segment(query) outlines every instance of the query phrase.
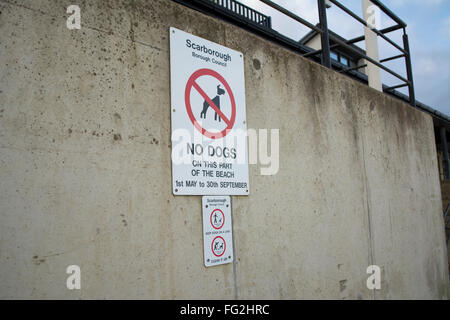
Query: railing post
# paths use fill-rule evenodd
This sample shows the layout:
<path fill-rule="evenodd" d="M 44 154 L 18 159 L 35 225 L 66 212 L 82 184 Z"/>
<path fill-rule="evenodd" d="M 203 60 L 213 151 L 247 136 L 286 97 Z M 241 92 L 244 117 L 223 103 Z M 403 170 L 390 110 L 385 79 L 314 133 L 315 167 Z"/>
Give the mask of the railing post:
<path fill-rule="evenodd" d="M 321 30 L 322 30 L 321 39 L 322 52 L 321 57 L 321 64 L 328 68 L 331 68 L 330 46 L 329 39 L 329 32 L 327 23 L 327 19 L 326 6 L 325 0 L 318 0 L 319 21 Z"/>
<path fill-rule="evenodd" d="M 444 179 L 446 179 L 446 180 L 450 178 L 449 159 L 448 150 L 448 146 L 445 127 L 440 127 L 440 133 L 442 146 L 443 160 L 443 164 L 442 162 L 443 167 Z"/>
<path fill-rule="evenodd" d="M 407 52 L 405 56 L 406 65 L 407 77 L 407 78 L 409 82 L 408 88 L 409 86 L 409 94 L 410 104 L 416 107 L 416 103 L 414 85 L 412 67 L 411 55 L 410 51 L 408 35 L 407 36 L 406 31 L 404 28 L 403 40 L 404 46 L 404 50 Z"/>

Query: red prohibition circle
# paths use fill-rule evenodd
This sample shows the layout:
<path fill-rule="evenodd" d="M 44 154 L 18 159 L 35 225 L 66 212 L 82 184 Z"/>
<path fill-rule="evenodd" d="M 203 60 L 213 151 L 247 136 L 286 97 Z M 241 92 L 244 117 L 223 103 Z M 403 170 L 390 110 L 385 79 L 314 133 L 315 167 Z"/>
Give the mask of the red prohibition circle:
<path fill-rule="evenodd" d="M 213 210 L 210 216 L 210 221 L 213 228 L 217 230 L 221 229 L 223 227 L 225 220 L 224 214 L 221 209 L 216 209 L 214 210 Z M 221 213 L 222 217 L 222 223 L 219 227 L 215 227 L 212 221 L 213 213 L 217 211 Z"/>
<path fill-rule="evenodd" d="M 185 103 L 187 112 L 190 119 L 196 129 L 205 136 L 212 139 L 219 139 L 225 137 L 230 131 L 233 127 L 235 122 L 236 114 L 236 105 L 233 93 L 228 83 L 220 74 L 213 70 L 205 68 L 196 71 L 191 75 L 187 82 L 185 90 Z M 225 88 L 227 92 L 231 102 L 231 108 L 232 110 L 230 120 L 219 110 L 213 108 L 227 125 L 225 129 L 220 132 L 214 133 L 207 130 L 202 127 L 198 122 L 195 117 L 193 113 L 191 104 L 190 99 L 193 86 L 200 94 L 205 100 L 210 99 L 204 92 L 196 82 L 197 79 L 202 76 L 211 76 L 215 78 L 221 82 Z"/>
<path fill-rule="evenodd" d="M 220 257 L 221 256 L 225 253 L 226 249 L 226 243 L 224 239 L 220 236 L 218 236 L 214 238 L 211 244 L 211 248 L 212 252 L 216 257 Z M 213 249 L 213 245 L 214 243 L 217 238 L 223 239 L 222 240 L 224 244 L 224 247 L 223 252 L 219 255 L 216 254 Z"/>

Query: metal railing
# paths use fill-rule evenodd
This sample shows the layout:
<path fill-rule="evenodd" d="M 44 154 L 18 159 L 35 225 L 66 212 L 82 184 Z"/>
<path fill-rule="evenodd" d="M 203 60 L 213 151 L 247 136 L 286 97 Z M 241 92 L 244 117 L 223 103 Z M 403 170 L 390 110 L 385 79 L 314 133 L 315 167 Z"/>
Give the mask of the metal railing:
<path fill-rule="evenodd" d="M 208 0 L 214 3 L 218 6 L 230 11 L 244 19 L 262 26 L 267 28 L 271 28 L 271 18 L 237 1 L 233 0 Z"/>
<path fill-rule="evenodd" d="M 415 96 L 410 52 L 408 36 L 406 32 L 406 24 L 390 10 L 378 0 L 370 0 L 375 5 L 395 22 L 395 25 L 385 29 L 379 30 L 370 25 L 363 19 L 336 0 L 327 0 L 366 27 L 401 52 L 401 54 L 377 61 L 373 59 L 351 45 L 366 39 L 364 35 L 350 40 L 344 41 L 330 33 L 327 23 L 326 0 L 317 0 L 318 4 L 319 18 L 319 27 L 313 25 L 304 19 L 297 16 L 270 0 L 259 0 L 276 10 L 281 12 L 300 23 L 321 34 L 322 49 L 307 53 L 303 56 L 321 55 L 321 64 L 331 69 L 332 65 L 330 55 L 331 49 L 341 47 L 351 52 L 360 58 L 365 60 L 375 65 L 381 69 L 389 73 L 401 81 L 400 84 L 390 87 L 385 87 L 383 91 L 388 92 L 404 87 L 409 87 L 409 103 L 415 106 L 416 101 Z M 405 62 L 407 74 L 405 78 L 382 63 L 400 58 L 405 58 Z M 385 35 L 389 33 L 403 28 L 403 47 L 399 45 Z M 356 70 L 368 65 L 364 65 L 343 69 L 340 71 L 345 72 Z M 330 40 L 335 43 L 330 46 Z"/>
<path fill-rule="evenodd" d="M 271 24 L 271 18 L 234 0 L 173 0 L 198 9 L 203 9 L 217 13 L 223 17 L 254 31 L 269 39 L 274 40 L 285 45 L 289 48 L 300 52 L 303 56 L 316 60 L 325 66 L 353 76 L 364 82 L 368 81 L 356 70 L 366 67 L 370 62 L 400 80 L 399 84 L 391 87 L 383 86 L 383 91 L 393 94 L 397 88 L 408 87 L 409 93 L 407 100 L 411 105 L 416 106 L 411 60 L 408 36 L 406 32 L 406 23 L 378 0 L 370 1 L 395 22 L 393 26 L 379 30 L 371 26 L 362 18 L 336 0 L 327 0 L 332 4 L 369 29 L 399 51 L 400 54 L 377 61 L 366 55 L 364 51 L 358 49 L 354 44 L 365 40 L 365 35 L 349 40 L 344 40 L 329 32 L 327 21 L 326 0 L 318 0 L 319 25 L 315 25 L 270 0 L 258 0 L 273 9 L 298 22 L 321 35 L 322 49 L 314 50 L 273 30 Z M 351 52 L 360 59 L 364 59 L 367 64 L 351 67 L 345 67 L 331 60 L 331 49 L 341 48 Z M 402 76 L 383 63 L 401 58 L 405 58 L 406 76 Z M 396 43 L 386 34 L 403 29 L 402 46 Z"/>

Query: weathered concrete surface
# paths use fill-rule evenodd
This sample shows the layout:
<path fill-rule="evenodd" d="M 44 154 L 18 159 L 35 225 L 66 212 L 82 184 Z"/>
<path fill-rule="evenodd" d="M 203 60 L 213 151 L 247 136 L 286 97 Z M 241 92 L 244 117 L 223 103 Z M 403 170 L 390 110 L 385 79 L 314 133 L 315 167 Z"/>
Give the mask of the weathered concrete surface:
<path fill-rule="evenodd" d="M 442 220 L 442 209 L 432 121 L 429 116 L 235 27 L 168 1 L 78 1 L 82 11 L 82 29 L 71 31 L 66 28 L 66 9 L 73 1 L 0 0 L 0 298 L 209 298 L 213 299 L 252 298 L 334 298 L 338 299 L 407 298 L 441 299 L 447 297 L 448 284 L 447 259 Z M 251 196 L 233 198 L 233 214 L 236 264 L 206 269 L 202 264 L 201 197 L 173 197 L 171 193 L 170 135 L 169 26 L 175 27 L 241 51 L 245 54 L 247 118 L 249 128 L 280 128 L 280 172 L 274 176 L 260 176 L 258 166 L 251 166 Z M 366 288 L 366 267 L 375 263 L 383 269 L 381 291 L 372 292 Z M 82 290 L 66 289 L 66 266 L 78 264 L 82 271 Z"/>

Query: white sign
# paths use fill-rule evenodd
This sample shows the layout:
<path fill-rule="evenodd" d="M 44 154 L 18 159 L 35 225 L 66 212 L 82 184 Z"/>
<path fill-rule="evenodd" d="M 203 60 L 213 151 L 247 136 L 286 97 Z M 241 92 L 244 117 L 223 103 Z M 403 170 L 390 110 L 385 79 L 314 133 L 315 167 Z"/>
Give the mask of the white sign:
<path fill-rule="evenodd" d="M 174 28 L 170 28 L 171 104 L 172 134 L 172 183 L 174 195 L 249 195 L 249 187 L 245 91 L 243 55 L 239 52 Z"/>
<path fill-rule="evenodd" d="M 231 215 L 231 205 L 229 196 L 202 196 L 202 203 L 203 225 L 204 253 L 204 263 L 206 267 L 208 267 L 229 263 L 233 262 L 232 226 Z"/>

